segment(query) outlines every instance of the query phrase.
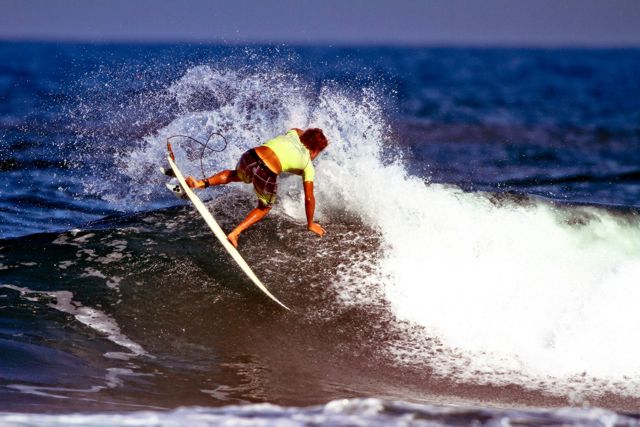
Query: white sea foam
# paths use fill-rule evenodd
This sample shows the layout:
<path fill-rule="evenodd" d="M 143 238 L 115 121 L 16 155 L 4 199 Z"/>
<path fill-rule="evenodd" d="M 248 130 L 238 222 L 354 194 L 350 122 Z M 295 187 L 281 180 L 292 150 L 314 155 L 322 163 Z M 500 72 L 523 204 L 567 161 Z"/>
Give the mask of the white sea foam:
<path fill-rule="evenodd" d="M 107 282 L 107 286 L 112 289 L 119 289 L 120 284 L 122 280 L 122 278 L 117 276 L 112 276 Z"/>
<path fill-rule="evenodd" d="M 73 229 L 61 234 L 51 243 L 59 245 L 67 245 L 79 247 L 88 242 L 91 238 L 95 236 L 95 233 L 88 233 L 79 237 L 72 239 L 70 238 L 76 236 L 83 231 L 78 229 L 77 229 Z"/>
<path fill-rule="evenodd" d="M 408 342 L 400 343 L 402 357 L 426 362 L 442 375 L 451 375 L 467 381 L 501 384 L 515 382 L 528 387 L 533 380 L 544 387 L 559 393 L 568 393 L 570 389 L 599 392 L 604 388 L 640 395 L 640 382 L 634 379 L 640 377 L 640 361 L 635 357 L 634 336 L 640 325 L 640 311 L 633 308 L 640 295 L 640 224 L 630 224 L 596 208 L 560 209 L 539 201 L 529 206 L 510 204 L 497 206 L 485 195 L 465 193 L 457 189 L 428 184 L 418 178 L 408 176 L 399 164 L 383 165 L 379 155 L 381 134 L 367 141 L 360 136 L 364 129 L 376 129 L 375 124 L 350 101 L 329 94 L 325 105 L 334 121 L 318 124 L 328 129 L 334 142 L 318 166 L 320 194 L 325 206 L 353 211 L 382 233 L 386 244 L 386 254 L 381 263 L 387 298 L 396 317 L 423 327 L 424 336 L 409 335 Z M 426 338 L 436 338 L 448 350 L 442 353 L 434 352 Z M 572 214 L 587 219 L 572 222 Z M 584 373 L 595 383 L 580 379 Z"/>
<path fill-rule="evenodd" d="M 558 208 L 544 202 L 495 204 L 486 196 L 430 183 L 408 175 L 401 162 L 382 159 L 389 133 L 375 93 L 366 90 L 347 94 L 329 86 L 310 96 L 307 87 L 293 76 L 255 74 L 250 76 L 196 66 L 170 88 L 185 112 L 124 159 L 125 173 L 139 181 L 146 165 L 157 163 L 164 157 L 166 136 L 184 133 L 203 139 L 213 130 L 223 130 L 230 143 L 226 151 L 205 160 L 209 171 L 233 167 L 241 152 L 291 127 L 323 127 L 332 144 L 316 161 L 318 213 L 320 219 L 333 209 L 357 215 L 383 236 L 385 253 L 382 259 L 362 261 L 378 264 L 368 278 L 375 281 L 396 318 L 419 328 L 408 329 L 406 340 L 391 348 L 403 362 L 430 365 L 436 373 L 467 381 L 498 384 L 513 383 L 559 393 L 611 391 L 640 396 L 640 364 L 635 336 L 640 326 L 640 313 L 635 304 L 640 296 L 640 226 L 594 208 Z M 282 179 L 276 211 L 298 219 L 305 218 L 299 183 L 294 177 Z M 215 109 L 189 111 L 190 98 L 205 92 L 218 100 Z M 188 150 L 175 149 L 178 160 L 189 174 L 198 174 L 198 161 L 191 159 Z M 362 280 L 349 280 L 349 271 L 343 273 L 347 287 L 341 293 L 346 304 L 353 300 L 353 286 L 364 286 Z M 353 270 L 353 277 L 361 279 L 362 268 Z M 433 337 L 444 351 L 435 351 Z M 374 300 L 378 293 L 367 291 Z M 141 191 L 154 191 L 151 185 Z"/>
<path fill-rule="evenodd" d="M 513 203 L 496 205 L 486 195 L 463 192 L 455 188 L 429 184 L 418 178 L 409 176 L 400 164 L 383 165 L 380 153 L 385 129 L 377 124 L 378 114 L 365 99 L 358 102 L 328 92 L 323 98 L 316 123 L 327 130 L 333 143 L 318 165 L 320 197 L 326 207 L 353 211 L 382 233 L 387 247 L 379 278 L 385 282 L 385 294 L 396 317 L 423 328 L 423 336 L 409 335 L 407 342 L 398 343 L 405 360 L 426 362 L 439 373 L 474 382 L 536 384 L 558 393 L 567 393 L 571 390 L 601 392 L 603 388 L 640 396 L 640 377 L 640 361 L 635 357 L 634 336 L 640 325 L 640 311 L 634 308 L 640 294 L 640 226 L 595 208 L 557 208 L 541 201 L 524 206 Z M 441 353 L 435 352 L 427 338 L 436 338 L 447 350 Z M 366 129 L 373 138 L 361 137 Z"/>
<path fill-rule="evenodd" d="M 97 309 L 87 306 L 83 306 L 80 302 L 73 300 L 73 293 L 69 291 L 36 291 L 28 288 L 5 284 L 0 286 L 0 288 L 4 288 L 11 289 L 20 293 L 22 297 L 30 301 L 39 301 L 43 298 L 53 298 L 54 302 L 49 303 L 48 306 L 57 310 L 74 316 L 76 320 L 90 328 L 102 334 L 113 343 L 129 350 L 129 357 L 141 356 L 154 357 L 149 354 L 138 344 L 130 339 L 122 333 L 116 321 L 111 317 L 105 313 Z"/>
<path fill-rule="evenodd" d="M 367 397 L 366 399 L 344 399 L 331 401 L 323 405 L 302 408 L 279 406 L 267 403 L 232 405 L 214 408 L 200 407 L 183 407 L 168 411 L 139 410 L 130 412 L 110 413 L 43 414 L 9 413 L 0 413 L 0 424 L 8 426 L 37 426 L 56 427 L 78 425 L 95 427 L 116 426 L 141 426 L 178 427 L 186 425 L 195 427 L 224 426 L 302 427 L 307 425 L 336 427 L 345 426 L 370 426 L 374 427 L 407 426 L 421 427 L 464 424 L 473 425 L 511 425 L 511 421 L 518 425 L 551 425 L 606 426 L 620 425 L 638 426 L 638 421 L 632 417 L 597 408 L 587 409 L 568 408 L 552 411 L 484 409 L 448 406 L 424 405 L 401 402 L 391 402 Z"/>
<path fill-rule="evenodd" d="M 35 386 L 23 384 L 10 384 L 6 385 L 7 388 L 15 390 L 21 393 L 51 398 L 62 399 L 70 399 L 69 393 L 97 393 L 105 389 L 111 389 L 121 387 L 124 383 L 122 377 L 141 376 L 149 376 L 152 374 L 144 374 L 135 372 L 130 369 L 116 368 L 107 368 L 103 380 L 105 385 L 96 385 L 85 388 L 55 387 L 56 386 Z M 88 398 L 79 398 L 79 400 L 93 400 Z M 130 405 L 134 407 L 139 405 Z M 3 423 L 2 425 L 8 425 Z"/>
<path fill-rule="evenodd" d="M 83 244 L 87 242 L 93 237 L 95 236 L 95 233 L 88 233 L 80 237 L 75 238 L 73 241 L 78 243 Z"/>
<path fill-rule="evenodd" d="M 94 277 L 104 279 L 108 278 L 101 272 L 100 271 L 90 267 L 88 267 L 84 269 L 84 273 L 81 274 L 80 277 L 85 278 L 90 277 Z"/>
<path fill-rule="evenodd" d="M 77 263 L 75 261 L 67 260 L 63 260 L 57 264 L 57 266 L 59 269 L 63 269 L 64 270 Z"/>

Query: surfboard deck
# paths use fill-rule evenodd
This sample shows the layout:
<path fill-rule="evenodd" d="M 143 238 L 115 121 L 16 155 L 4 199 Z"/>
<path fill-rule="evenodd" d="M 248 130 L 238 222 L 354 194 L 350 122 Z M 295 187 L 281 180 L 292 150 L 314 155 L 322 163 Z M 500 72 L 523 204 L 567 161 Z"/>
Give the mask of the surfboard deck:
<path fill-rule="evenodd" d="M 184 192 L 195 206 L 209 227 L 222 245 L 253 283 L 257 287 L 272 300 L 285 309 L 290 310 L 287 306 L 278 300 L 265 286 L 255 274 L 234 246 L 227 240 L 227 236 L 215 220 L 212 215 L 203 203 L 187 184 L 183 175 L 173 160 L 169 155 L 168 160 L 172 170 L 179 182 Z"/>

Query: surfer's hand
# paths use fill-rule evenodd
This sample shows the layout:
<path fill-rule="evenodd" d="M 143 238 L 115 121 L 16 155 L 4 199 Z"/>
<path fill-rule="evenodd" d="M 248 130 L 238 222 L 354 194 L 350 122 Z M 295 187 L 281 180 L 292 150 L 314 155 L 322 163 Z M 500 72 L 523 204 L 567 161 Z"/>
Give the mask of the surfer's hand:
<path fill-rule="evenodd" d="M 313 232 L 319 235 L 319 236 L 323 236 L 325 233 L 325 232 L 324 228 L 317 223 L 312 223 L 308 225 L 308 230 Z"/>
<path fill-rule="evenodd" d="M 188 176 L 185 180 L 185 181 L 190 188 L 194 188 L 199 189 L 204 188 L 204 183 L 202 180 L 198 180 L 192 177 L 193 176 Z"/>

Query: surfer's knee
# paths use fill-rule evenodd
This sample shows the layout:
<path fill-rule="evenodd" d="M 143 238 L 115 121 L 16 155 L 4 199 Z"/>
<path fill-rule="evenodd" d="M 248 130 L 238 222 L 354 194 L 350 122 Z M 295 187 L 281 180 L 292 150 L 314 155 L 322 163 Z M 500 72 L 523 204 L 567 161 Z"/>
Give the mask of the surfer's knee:
<path fill-rule="evenodd" d="M 272 205 L 266 204 L 261 200 L 258 202 L 258 206 L 257 209 L 261 210 L 265 215 L 272 209 Z"/>

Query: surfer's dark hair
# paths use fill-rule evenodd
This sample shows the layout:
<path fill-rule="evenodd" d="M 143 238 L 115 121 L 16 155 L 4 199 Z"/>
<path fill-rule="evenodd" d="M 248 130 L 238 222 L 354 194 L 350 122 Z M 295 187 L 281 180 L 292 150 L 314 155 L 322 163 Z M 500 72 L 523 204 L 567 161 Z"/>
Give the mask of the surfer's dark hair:
<path fill-rule="evenodd" d="M 317 151 L 319 152 L 326 148 L 328 144 L 328 141 L 326 137 L 323 133 L 322 129 L 316 128 L 310 128 L 305 131 L 300 137 L 301 142 L 311 151 Z"/>

